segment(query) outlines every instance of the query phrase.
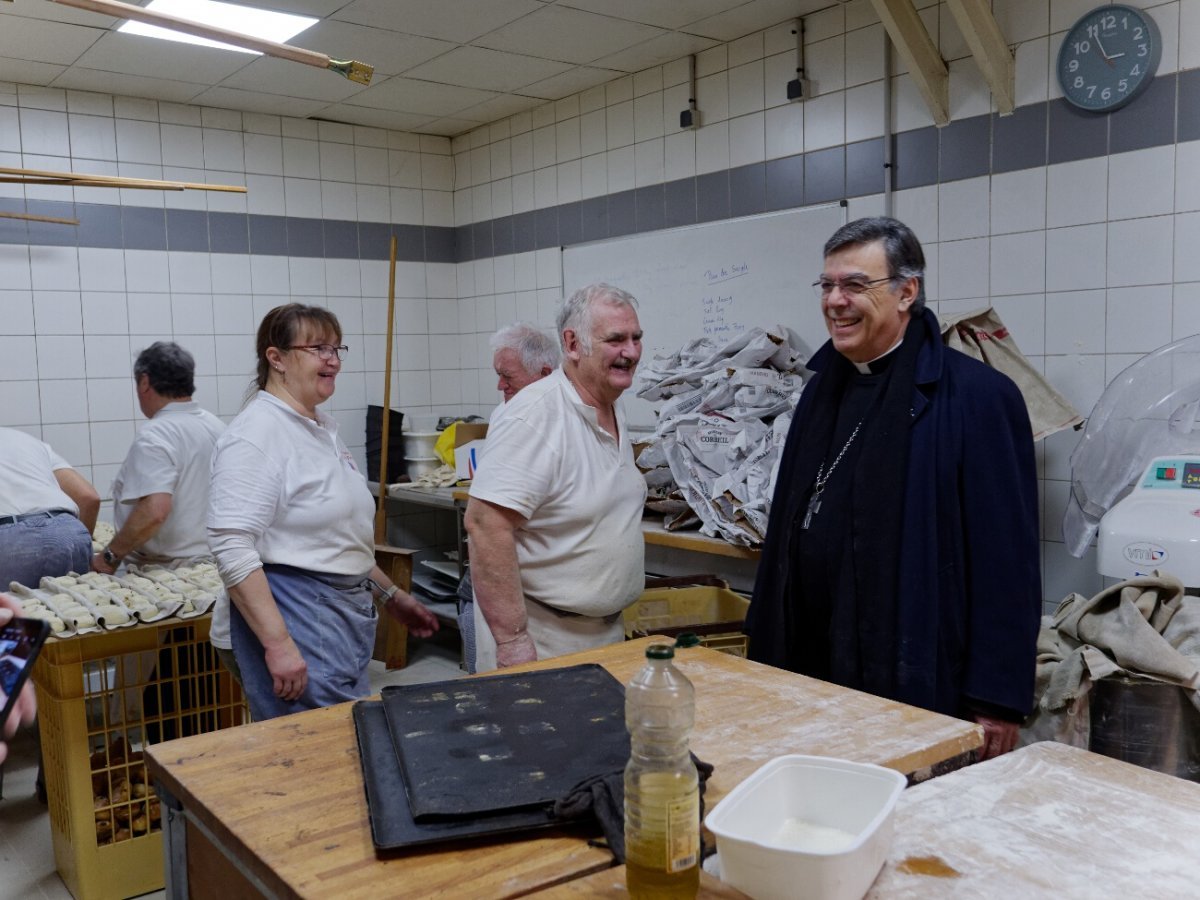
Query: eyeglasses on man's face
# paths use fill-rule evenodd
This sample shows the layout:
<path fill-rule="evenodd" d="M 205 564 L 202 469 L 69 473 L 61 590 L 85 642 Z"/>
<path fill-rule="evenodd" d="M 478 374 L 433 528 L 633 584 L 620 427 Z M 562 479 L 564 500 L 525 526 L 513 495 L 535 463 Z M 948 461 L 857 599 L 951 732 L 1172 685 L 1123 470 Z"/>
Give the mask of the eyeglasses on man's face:
<path fill-rule="evenodd" d="M 891 276 L 886 276 L 874 279 L 869 279 L 864 276 L 855 275 L 836 279 L 822 277 L 812 284 L 813 290 L 818 299 L 823 300 L 829 297 L 835 288 L 839 289 L 844 297 L 853 298 L 865 293 L 874 285 L 892 280 Z"/>
<path fill-rule="evenodd" d="M 314 353 L 323 361 L 329 361 L 336 357 L 340 362 L 345 359 L 349 348 L 345 345 L 333 345 L 324 344 L 300 345 L 294 345 L 287 349 L 294 350 L 299 349 Z"/>

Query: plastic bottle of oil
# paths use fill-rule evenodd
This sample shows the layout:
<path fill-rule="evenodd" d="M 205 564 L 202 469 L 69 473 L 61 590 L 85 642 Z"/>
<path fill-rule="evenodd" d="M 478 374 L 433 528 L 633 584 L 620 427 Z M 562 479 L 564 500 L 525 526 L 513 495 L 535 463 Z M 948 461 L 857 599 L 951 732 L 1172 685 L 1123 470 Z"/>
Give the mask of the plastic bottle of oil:
<path fill-rule="evenodd" d="M 695 898 L 699 888 L 700 836 L 698 778 L 695 766 L 690 757 L 688 739 L 694 723 L 694 690 L 690 681 L 673 665 L 674 649 L 670 644 L 651 644 L 646 651 L 646 665 L 626 688 L 626 722 L 631 738 L 631 756 L 624 773 L 625 804 L 624 815 L 628 891 L 633 898 Z"/>

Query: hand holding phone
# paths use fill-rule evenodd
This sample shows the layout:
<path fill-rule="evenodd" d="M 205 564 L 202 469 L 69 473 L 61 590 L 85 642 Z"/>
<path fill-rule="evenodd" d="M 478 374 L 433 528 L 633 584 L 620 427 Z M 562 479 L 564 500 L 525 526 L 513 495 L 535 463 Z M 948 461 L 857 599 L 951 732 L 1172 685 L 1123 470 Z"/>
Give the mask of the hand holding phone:
<path fill-rule="evenodd" d="M 27 684 L 36 657 L 50 631 L 48 623 L 42 620 L 19 618 L 13 614 L 21 611 L 20 604 L 8 595 L 0 594 L 0 739 L 11 737 L 19 724 L 32 722 L 37 709 L 31 685 Z M 7 755 L 7 746 L 0 740 L 0 762 Z"/>

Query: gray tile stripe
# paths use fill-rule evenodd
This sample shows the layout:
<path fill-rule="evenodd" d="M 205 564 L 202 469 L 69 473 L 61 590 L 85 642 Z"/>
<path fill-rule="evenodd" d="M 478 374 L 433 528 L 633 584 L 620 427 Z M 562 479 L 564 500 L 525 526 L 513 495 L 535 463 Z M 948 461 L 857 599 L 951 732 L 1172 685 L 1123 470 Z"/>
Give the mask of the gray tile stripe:
<path fill-rule="evenodd" d="M 457 227 L 443 227 L 31 200 L 0 199 L 0 210 L 79 219 L 79 228 L 0 219 L 0 243 L 381 260 L 388 258 L 390 236 L 396 234 L 400 261 L 461 262 L 877 193 L 884 189 L 883 138 L 876 138 Z M 941 129 L 930 126 L 893 135 L 893 187 L 904 189 L 1200 139 L 1200 68 L 1161 76 L 1134 103 L 1112 114 L 1097 116 L 1080 113 L 1062 99 L 1019 107 L 1012 116 L 985 115 L 957 120 Z"/>

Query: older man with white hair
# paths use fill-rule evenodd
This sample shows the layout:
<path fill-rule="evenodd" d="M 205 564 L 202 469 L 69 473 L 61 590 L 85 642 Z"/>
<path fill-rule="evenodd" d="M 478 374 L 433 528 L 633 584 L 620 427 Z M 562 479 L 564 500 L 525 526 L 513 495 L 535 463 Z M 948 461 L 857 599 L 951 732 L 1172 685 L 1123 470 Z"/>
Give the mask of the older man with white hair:
<path fill-rule="evenodd" d="M 508 403 L 523 388 L 550 374 L 560 364 L 560 354 L 557 340 L 545 331 L 532 324 L 524 322 L 515 322 L 500 329 L 490 338 L 489 344 L 493 352 L 493 367 L 498 379 L 497 388 L 503 395 L 503 403 Z"/>
<path fill-rule="evenodd" d="M 556 325 L 564 357 L 562 368 L 519 391 L 489 433 L 486 459 L 472 484 L 465 520 L 471 540 L 475 604 L 477 670 L 484 671 L 619 641 L 624 637 L 619 613 L 640 594 L 644 584 L 644 547 L 639 524 L 647 487 L 634 462 L 632 446 L 618 398 L 630 387 L 642 352 L 642 333 L 633 296 L 611 285 L 595 284 L 575 292 L 565 301 Z"/>

